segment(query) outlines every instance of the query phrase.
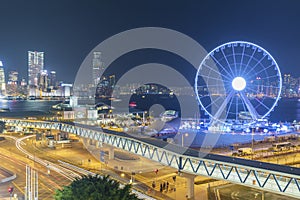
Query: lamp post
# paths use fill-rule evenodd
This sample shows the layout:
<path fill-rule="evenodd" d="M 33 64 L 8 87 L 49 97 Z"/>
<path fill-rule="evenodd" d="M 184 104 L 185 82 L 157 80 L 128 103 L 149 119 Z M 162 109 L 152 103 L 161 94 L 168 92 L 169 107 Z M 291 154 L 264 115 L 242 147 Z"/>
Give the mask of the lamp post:
<path fill-rule="evenodd" d="M 133 172 L 131 173 L 130 182 L 128 183 L 133 184 L 134 180 L 134 178 L 135 172 Z"/>
<path fill-rule="evenodd" d="M 147 114 L 147 111 L 143 111 L 142 114 L 142 122 L 141 133 L 144 133 L 144 131 L 146 124 L 145 125 L 146 118 L 145 114 Z"/>
<path fill-rule="evenodd" d="M 181 136 L 182 136 L 181 141 L 181 146 L 184 147 L 184 137 L 186 137 L 190 134 L 186 133 L 182 133 Z"/>
<path fill-rule="evenodd" d="M 147 111 L 143 111 L 142 115 L 143 113 L 143 124 L 145 124 L 146 117 L 145 114 L 147 114 Z"/>
<path fill-rule="evenodd" d="M 254 140 L 253 142 L 254 138 L 254 129 L 252 129 L 252 138 L 251 145 L 252 151 L 251 156 L 251 160 L 253 160 L 253 156 L 254 152 L 253 147 L 254 149 Z"/>

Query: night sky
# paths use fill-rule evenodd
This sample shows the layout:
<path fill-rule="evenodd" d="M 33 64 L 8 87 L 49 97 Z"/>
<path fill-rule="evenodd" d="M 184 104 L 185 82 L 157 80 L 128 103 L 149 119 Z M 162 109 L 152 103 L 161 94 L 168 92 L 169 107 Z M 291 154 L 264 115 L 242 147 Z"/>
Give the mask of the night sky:
<path fill-rule="evenodd" d="M 105 39 L 122 31 L 134 28 L 152 26 L 170 28 L 181 32 L 191 37 L 197 41 L 208 51 L 223 43 L 235 40 L 243 40 L 255 43 L 268 50 L 278 63 L 282 73 L 291 73 L 295 76 L 300 76 L 300 11 L 300 1 L 295 0 L 267 1 L 184 1 L 177 3 L 171 1 L 122 1 L 80 0 L 48 0 L 43 1 L 37 0 L 0 0 L 0 60 L 2 60 L 7 71 L 12 70 L 18 70 L 21 77 L 27 77 L 27 50 L 45 51 L 45 68 L 49 70 L 56 70 L 58 79 L 73 82 L 77 71 L 82 61 L 92 49 Z"/>

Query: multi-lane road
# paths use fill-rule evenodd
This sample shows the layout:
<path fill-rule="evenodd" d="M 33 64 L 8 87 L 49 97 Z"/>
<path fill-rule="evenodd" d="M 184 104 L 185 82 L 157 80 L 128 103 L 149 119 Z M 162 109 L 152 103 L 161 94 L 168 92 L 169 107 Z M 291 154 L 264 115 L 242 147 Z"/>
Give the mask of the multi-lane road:
<path fill-rule="evenodd" d="M 8 189 L 10 186 L 14 187 L 14 193 L 23 200 L 26 183 L 25 179 L 26 177 L 26 165 L 30 166 L 38 172 L 39 176 L 39 193 L 38 197 L 43 200 L 52 199 L 56 189 L 60 189 L 64 186 L 69 185 L 70 182 L 83 175 L 95 174 L 91 172 L 75 166 L 76 165 L 89 164 L 84 167 L 92 168 L 91 167 L 100 169 L 98 165 L 94 165 L 95 161 L 92 157 L 85 149 L 81 148 L 56 150 L 52 150 L 48 148 L 44 148 L 40 143 L 36 143 L 34 136 L 19 137 L 3 135 L 6 139 L 0 143 L 0 157 L 5 162 L 0 162 L 0 166 L 17 174 L 17 178 L 10 182 L 0 185 L 0 199 L 9 197 Z M 106 169 L 101 169 L 115 178 L 118 178 L 118 175 Z M 142 198 L 153 199 L 137 191 L 133 191 Z M 85 161 L 90 159 L 91 163 Z M 129 182 L 124 179 L 123 182 Z"/>
<path fill-rule="evenodd" d="M 0 160 L 1 158 L 0 166 L 14 173 L 18 176 L 13 181 L 6 183 L 0 185 L 0 198 L 9 197 L 8 188 L 10 186 L 14 187 L 14 193 L 21 197 L 21 198 L 25 196 L 26 178 L 26 165 L 30 166 L 38 172 L 39 179 L 39 199 L 53 199 L 53 195 L 56 189 L 62 188 L 62 186 L 67 185 L 74 179 L 70 178 L 66 178 L 66 174 L 60 172 L 56 170 L 50 170 L 50 175 L 48 172 L 49 167 L 42 163 L 47 163 L 46 165 L 51 162 L 42 160 L 37 157 L 33 159 L 29 159 L 30 154 L 24 154 L 24 151 L 21 151 L 16 148 L 16 143 L 18 147 L 18 139 L 14 137 L 6 137 L 6 139 L 0 143 Z"/>

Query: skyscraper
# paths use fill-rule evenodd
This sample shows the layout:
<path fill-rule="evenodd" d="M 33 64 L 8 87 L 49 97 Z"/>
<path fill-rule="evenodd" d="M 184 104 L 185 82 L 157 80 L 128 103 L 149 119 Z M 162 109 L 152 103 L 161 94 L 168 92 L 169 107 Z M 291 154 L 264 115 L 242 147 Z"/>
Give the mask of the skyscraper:
<path fill-rule="evenodd" d="M 12 96 L 10 95 L 14 96 L 17 96 L 18 92 L 18 72 L 16 71 L 9 71 L 7 84 L 6 87 L 6 91 L 7 95 Z"/>
<path fill-rule="evenodd" d="M 38 82 L 39 90 L 42 91 L 47 91 L 48 85 L 48 74 L 47 70 L 41 70 L 39 74 L 38 75 Z"/>
<path fill-rule="evenodd" d="M 56 79 L 56 71 L 50 71 L 49 78 L 49 86 L 52 87 L 56 87 L 57 86 Z"/>
<path fill-rule="evenodd" d="M 30 51 L 28 51 L 28 85 L 31 86 L 38 86 L 38 75 L 44 67 L 44 52 Z"/>
<path fill-rule="evenodd" d="M 16 71 L 10 71 L 9 74 L 8 81 L 14 82 L 18 82 L 18 72 Z"/>
<path fill-rule="evenodd" d="M 6 95 L 6 88 L 5 79 L 5 75 L 2 61 L 0 61 L 0 95 L 2 96 Z"/>
<path fill-rule="evenodd" d="M 27 80 L 26 82 L 25 78 L 22 78 L 20 82 L 19 91 L 20 94 L 23 95 L 27 95 L 28 94 L 27 85 Z"/>
<path fill-rule="evenodd" d="M 92 66 L 93 80 L 93 84 L 95 84 L 95 87 L 99 82 L 101 77 L 99 77 L 100 75 L 101 70 L 104 70 L 104 66 L 102 60 L 102 53 L 100 52 L 93 52 Z"/>
<path fill-rule="evenodd" d="M 291 79 L 291 75 L 289 74 L 284 74 L 283 84 L 286 85 L 288 85 L 289 84 Z"/>

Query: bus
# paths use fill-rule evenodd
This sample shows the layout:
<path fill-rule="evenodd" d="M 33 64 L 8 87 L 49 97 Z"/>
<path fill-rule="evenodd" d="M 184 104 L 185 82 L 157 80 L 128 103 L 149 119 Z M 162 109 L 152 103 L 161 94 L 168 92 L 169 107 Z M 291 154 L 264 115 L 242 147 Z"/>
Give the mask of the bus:
<path fill-rule="evenodd" d="M 239 148 L 238 151 L 232 153 L 232 156 L 244 156 L 253 155 L 254 153 L 252 148 L 246 147 L 244 148 Z"/>
<path fill-rule="evenodd" d="M 285 151 L 290 149 L 292 145 L 291 144 L 290 142 L 283 142 L 279 143 L 275 143 L 273 144 L 272 145 L 273 150 L 278 152 L 279 151 Z"/>
<path fill-rule="evenodd" d="M 241 156 L 252 155 L 253 153 L 253 149 L 248 147 L 244 147 L 246 148 L 239 148 L 238 151 L 238 155 Z"/>

